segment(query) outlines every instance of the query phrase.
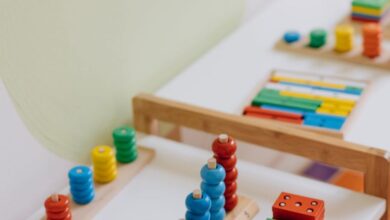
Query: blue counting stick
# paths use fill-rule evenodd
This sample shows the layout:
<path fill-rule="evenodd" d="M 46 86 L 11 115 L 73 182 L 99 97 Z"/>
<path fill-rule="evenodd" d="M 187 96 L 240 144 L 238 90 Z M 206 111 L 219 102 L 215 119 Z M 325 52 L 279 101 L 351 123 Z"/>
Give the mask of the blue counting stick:
<path fill-rule="evenodd" d="M 324 120 L 328 120 L 340 122 L 344 122 L 346 119 L 346 117 L 339 116 L 333 115 L 323 114 L 317 113 L 307 112 L 304 114 L 304 118 L 312 118 L 312 119 L 316 118 Z"/>
<path fill-rule="evenodd" d="M 303 84 L 296 83 L 290 82 L 286 82 L 280 81 L 279 83 L 281 84 L 297 86 L 302 87 L 315 89 L 325 91 L 335 92 L 339 92 L 348 94 L 361 95 L 362 91 L 361 90 L 351 89 L 345 88 L 347 89 L 339 89 L 323 87 L 318 86 L 314 86 Z"/>
<path fill-rule="evenodd" d="M 286 43 L 291 43 L 299 41 L 301 37 L 299 33 L 300 32 L 294 31 L 289 31 L 284 34 L 283 38 Z"/>
<path fill-rule="evenodd" d="M 95 195 L 94 188 L 92 171 L 89 167 L 83 166 L 76 166 L 71 169 L 68 173 L 70 187 L 70 191 L 73 199 L 77 204 L 86 204 L 90 203 L 93 199 Z"/>
<path fill-rule="evenodd" d="M 308 112 L 304 114 L 304 125 L 322 127 L 330 129 L 337 130 L 341 129 L 341 128 L 344 123 L 346 119 L 345 117 L 330 115 L 314 113 L 313 113 Z"/>
<path fill-rule="evenodd" d="M 353 11 L 352 16 L 361 18 L 365 19 L 380 20 L 381 18 L 381 16 L 376 16 L 363 14 L 354 12 Z"/>
<path fill-rule="evenodd" d="M 186 198 L 185 202 L 187 209 L 186 216 L 186 220 L 210 220 L 210 216 L 211 200 L 209 196 L 205 193 L 195 190 L 194 192 L 189 194 Z"/>
<path fill-rule="evenodd" d="M 324 122 L 322 127 L 328 128 L 329 129 L 340 130 L 343 124 L 343 122 L 331 121 L 326 121 Z"/>

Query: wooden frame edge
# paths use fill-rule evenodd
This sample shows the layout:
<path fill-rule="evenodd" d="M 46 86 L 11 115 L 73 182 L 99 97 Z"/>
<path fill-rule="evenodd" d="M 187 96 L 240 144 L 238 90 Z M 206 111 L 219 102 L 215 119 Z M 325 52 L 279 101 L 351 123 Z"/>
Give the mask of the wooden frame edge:
<path fill-rule="evenodd" d="M 139 94 L 133 98 L 133 104 L 134 124 L 137 131 L 151 134 L 153 122 L 159 120 L 215 134 L 222 133 L 227 133 L 238 139 L 261 146 L 301 156 L 332 165 L 339 166 L 363 172 L 365 176 L 365 193 L 386 199 L 386 212 L 382 219 L 390 219 L 390 215 L 387 211 L 389 207 L 390 189 L 390 158 L 389 153 L 383 150 L 362 145 L 347 142 L 334 137 L 324 135 L 295 128 L 271 121 L 259 119 L 255 120 L 237 115 L 233 115 L 187 104 L 181 103 L 147 94 Z"/>

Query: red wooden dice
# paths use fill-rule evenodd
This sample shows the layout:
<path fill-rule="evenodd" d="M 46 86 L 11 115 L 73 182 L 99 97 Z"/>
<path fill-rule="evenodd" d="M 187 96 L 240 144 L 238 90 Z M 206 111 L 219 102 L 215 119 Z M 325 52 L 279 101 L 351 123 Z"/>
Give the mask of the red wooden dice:
<path fill-rule="evenodd" d="M 282 192 L 277 199 L 274 204 L 272 208 L 273 212 L 273 218 L 276 219 L 302 220 L 323 220 L 325 212 L 324 201 L 322 200 L 306 197 L 289 193 Z"/>
<path fill-rule="evenodd" d="M 71 214 L 69 204 L 69 200 L 68 196 L 59 194 L 54 194 L 52 195 L 46 199 L 44 204 L 46 211 L 47 220 L 71 220 Z"/>

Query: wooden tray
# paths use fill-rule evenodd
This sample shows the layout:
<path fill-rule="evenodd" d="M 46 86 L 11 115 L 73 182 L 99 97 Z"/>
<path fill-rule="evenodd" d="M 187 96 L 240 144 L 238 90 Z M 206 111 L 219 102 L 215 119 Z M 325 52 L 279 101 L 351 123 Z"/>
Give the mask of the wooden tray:
<path fill-rule="evenodd" d="M 366 57 L 362 55 L 362 48 L 359 41 L 355 41 L 355 46 L 353 50 L 349 52 L 345 53 L 339 53 L 334 50 L 333 38 L 329 37 L 326 45 L 318 49 L 309 47 L 307 46 L 309 41 L 307 37 L 303 37 L 300 41 L 294 43 L 288 44 L 282 39 L 278 40 L 275 45 L 275 49 L 298 53 L 305 55 L 312 56 L 318 56 L 316 57 L 345 61 L 368 66 L 390 70 L 390 48 L 383 48 L 381 56 L 373 59 Z"/>
<path fill-rule="evenodd" d="M 370 80 L 356 80 L 351 78 L 334 76 L 300 72 L 286 70 L 276 69 L 272 70 L 269 76 L 266 81 L 260 83 L 259 86 L 254 89 L 250 98 L 246 101 L 247 105 L 246 106 L 250 105 L 253 98 L 261 89 L 265 87 L 265 85 L 269 82 L 272 75 L 279 72 L 282 73 L 291 73 L 298 74 L 304 76 L 314 76 L 331 78 L 359 82 L 365 83 L 367 85 L 364 89 L 363 93 L 360 96 L 360 98 L 350 114 L 348 116 L 345 122 L 340 130 L 335 130 L 324 128 L 311 126 L 299 125 L 291 123 L 281 122 L 270 119 L 263 119 L 265 120 L 269 120 L 296 128 L 299 128 L 305 130 L 310 131 L 343 139 L 344 135 L 354 118 L 359 108 L 362 104 L 367 96 L 367 92 L 370 88 Z M 247 117 L 254 120 L 258 120 L 258 118 Z M 244 105 L 242 109 L 244 109 Z"/>

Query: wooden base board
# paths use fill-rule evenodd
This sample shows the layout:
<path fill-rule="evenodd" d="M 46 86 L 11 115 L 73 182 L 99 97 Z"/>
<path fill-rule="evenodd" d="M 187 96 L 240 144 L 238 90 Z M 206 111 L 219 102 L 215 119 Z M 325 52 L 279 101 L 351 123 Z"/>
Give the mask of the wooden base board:
<path fill-rule="evenodd" d="M 79 205 L 75 203 L 71 199 L 71 205 L 72 219 L 93 219 L 96 214 L 103 208 L 107 205 L 107 203 L 117 195 L 131 180 L 135 176 L 153 159 L 155 155 L 155 150 L 143 147 L 138 147 L 138 156 L 137 160 L 129 164 L 120 164 L 119 162 L 117 166 L 118 172 L 117 178 L 113 182 L 105 184 L 101 184 L 95 183 L 95 196 L 94 200 L 90 203 L 86 205 Z M 46 217 L 42 218 L 46 220 Z"/>
<path fill-rule="evenodd" d="M 238 204 L 235 209 L 228 213 L 226 217 L 225 216 L 225 220 L 250 220 L 254 218 L 259 211 L 258 203 L 254 200 L 244 196 L 239 196 L 239 200 Z"/>
<path fill-rule="evenodd" d="M 366 57 L 362 55 L 362 47 L 356 43 L 355 47 L 352 51 L 345 53 L 339 53 L 334 50 L 333 42 L 329 41 L 325 46 L 317 49 L 306 46 L 308 45 L 308 40 L 309 39 L 305 38 L 297 42 L 289 44 L 282 39 L 277 42 L 275 46 L 276 49 L 299 53 L 310 56 L 317 56 L 319 57 L 346 61 L 358 64 L 390 70 L 390 50 L 383 48 L 381 56 L 373 59 Z"/>

